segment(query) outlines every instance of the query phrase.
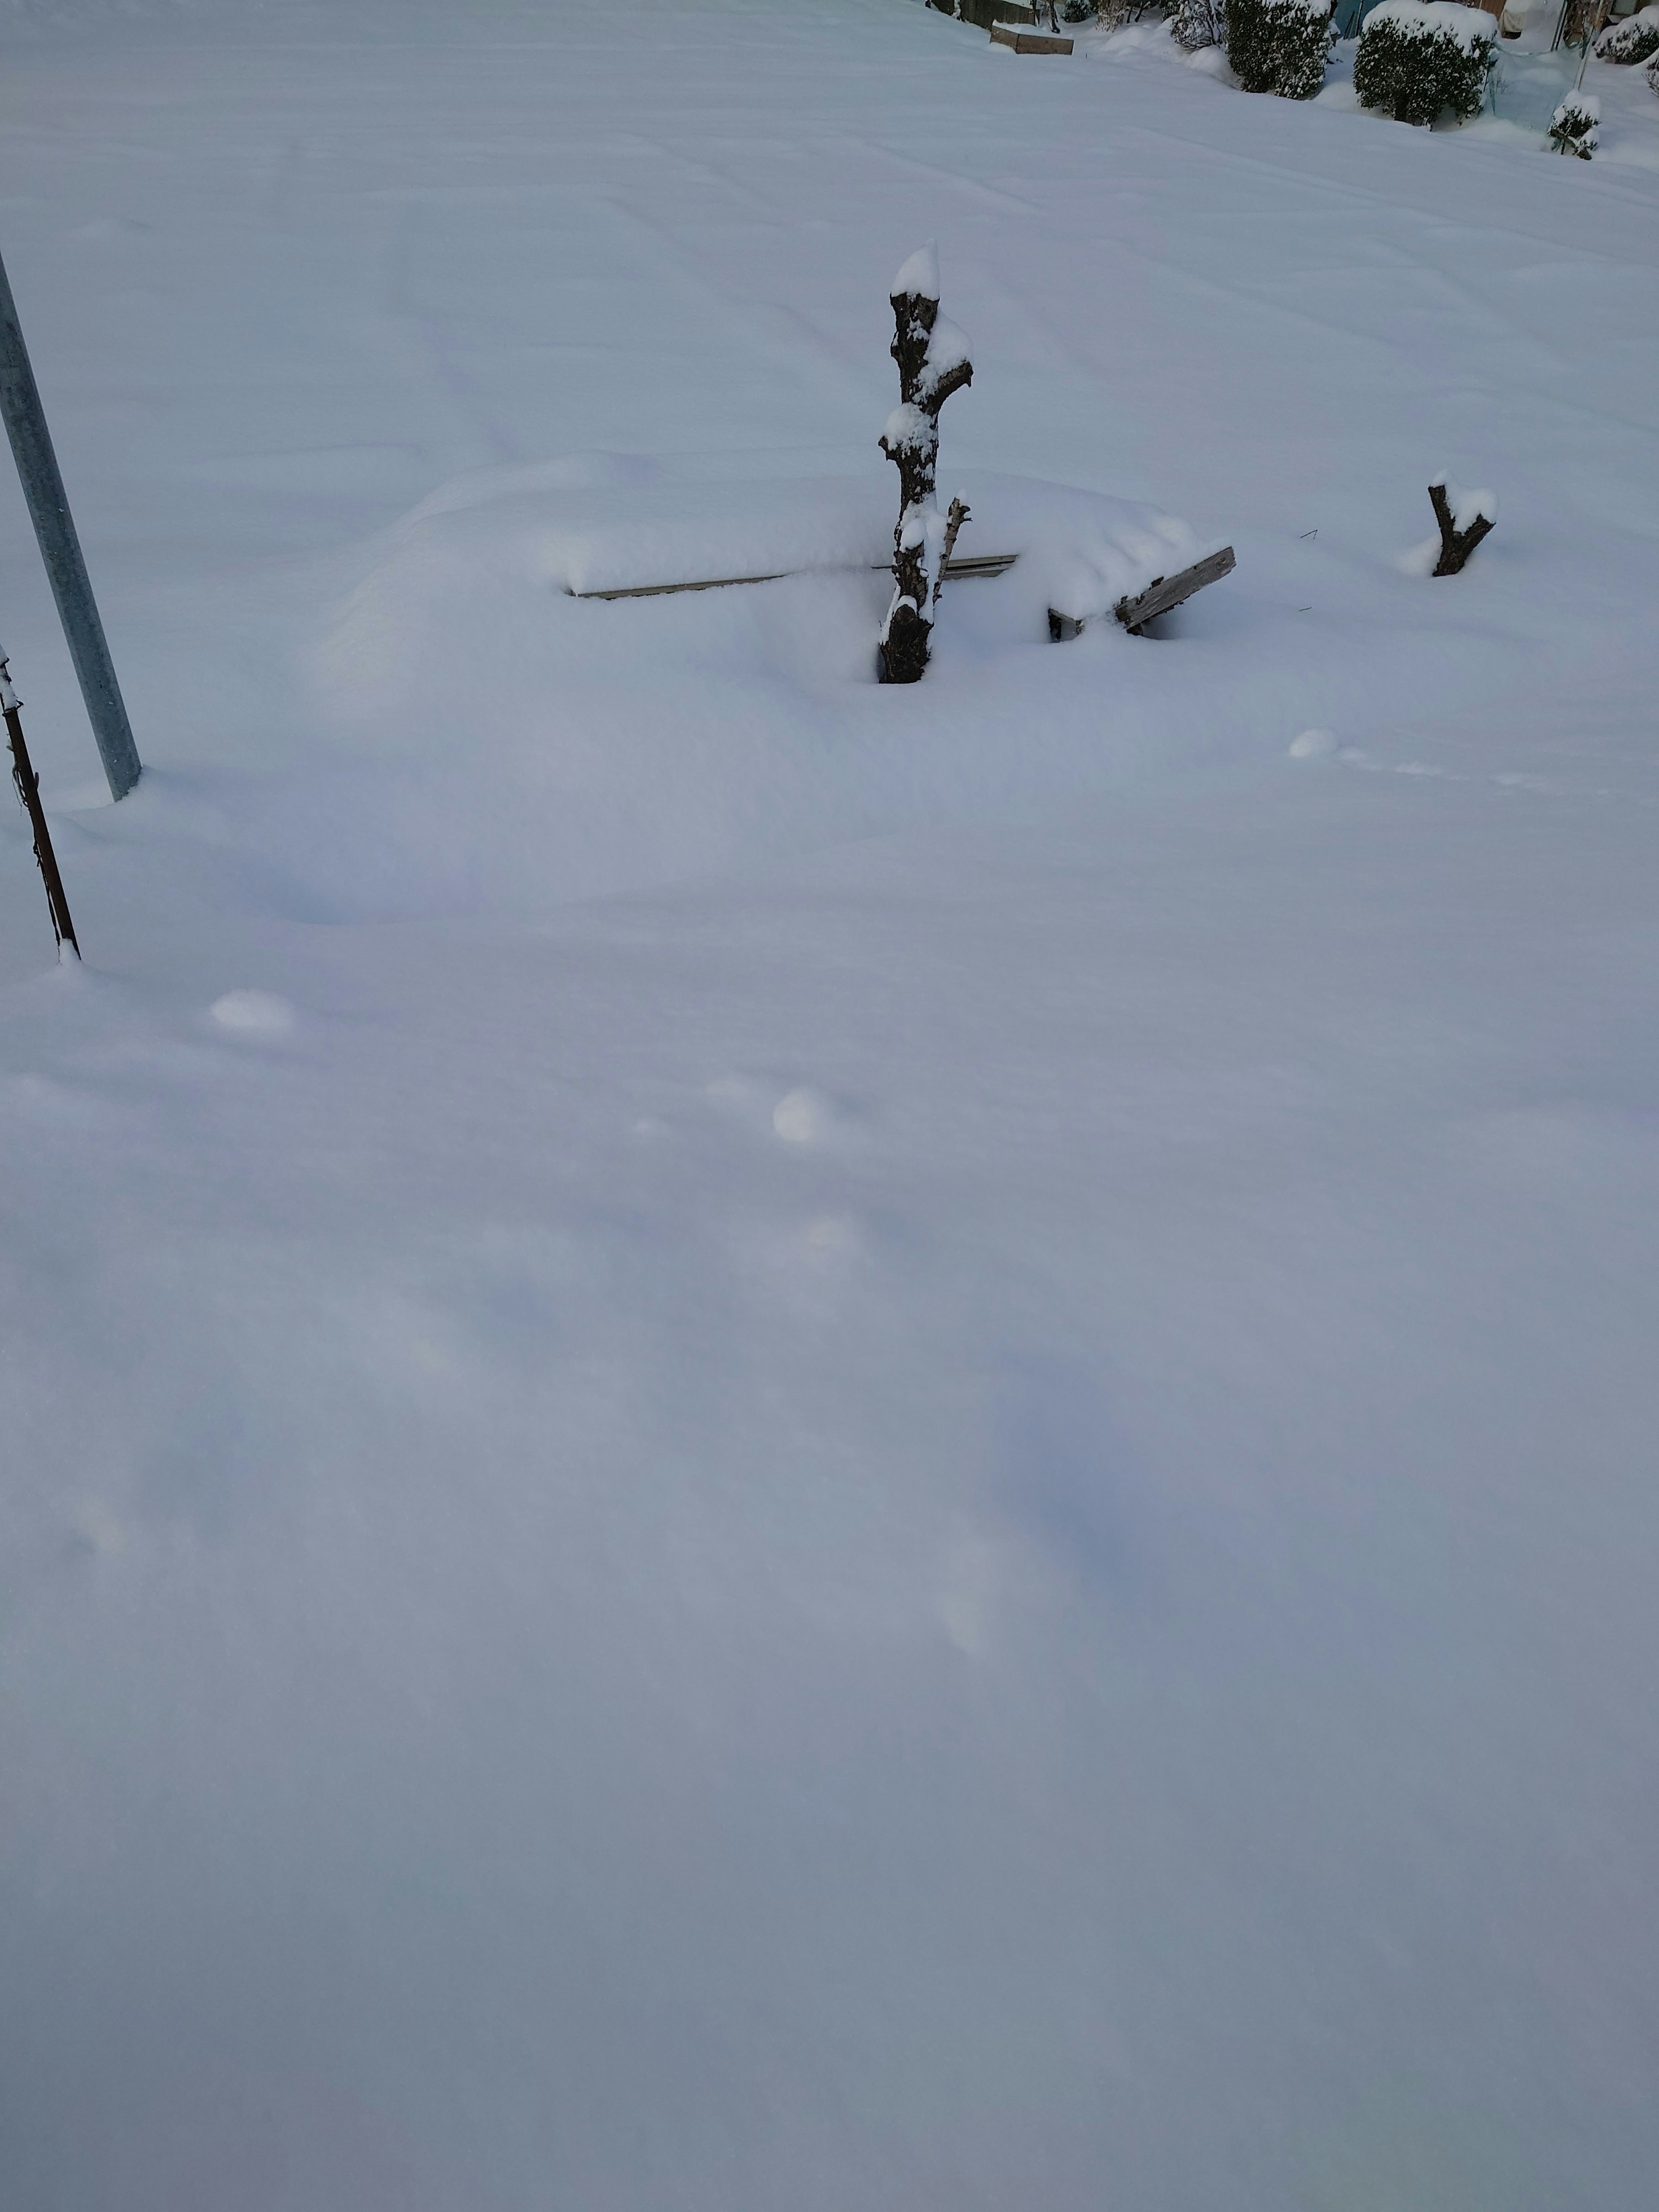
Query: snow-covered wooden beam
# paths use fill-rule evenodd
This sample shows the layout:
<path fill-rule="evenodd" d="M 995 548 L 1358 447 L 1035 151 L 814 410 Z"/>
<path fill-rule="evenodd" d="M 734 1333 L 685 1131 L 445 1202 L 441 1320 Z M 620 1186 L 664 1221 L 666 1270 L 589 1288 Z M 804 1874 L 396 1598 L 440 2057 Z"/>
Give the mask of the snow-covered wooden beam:
<path fill-rule="evenodd" d="M 1153 619 L 1173 610 L 1200 590 L 1230 574 L 1237 565 L 1233 549 L 1228 545 L 1172 576 L 1156 578 L 1141 593 L 1120 599 L 1113 611 L 1117 621 L 1133 635 L 1139 635 Z M 1085 619 L 1069 616 L 1052 607 L 1048 611 L 1051 641 L 1064 641 L 1077 636 L 1085 625 Z"/>
<path fill-rule="evenodd" d="M 1006 46 L 1018 54 L 1049 54 L 1070 56 L 1075 49 L 1072 37 L 1024 30 L 998 23 L 993 25 L 990 33 L 991 42 Z"/>
<path fill-rule="evenodd" d="M 578 599 L 611 601 L 618 599 L 665 595 L 763 583 L 799 574 L 826 572 L 823 570 L 793 569 L 784 571 L 618 587 L 566 594 Z M 945 581 L 1000 576 L 1014 565 L 1019 556 L 1008 553 L 947 558 L 943 566 Z M 871 563 L 872 573 L 890 572 L 890 563 Z"/>

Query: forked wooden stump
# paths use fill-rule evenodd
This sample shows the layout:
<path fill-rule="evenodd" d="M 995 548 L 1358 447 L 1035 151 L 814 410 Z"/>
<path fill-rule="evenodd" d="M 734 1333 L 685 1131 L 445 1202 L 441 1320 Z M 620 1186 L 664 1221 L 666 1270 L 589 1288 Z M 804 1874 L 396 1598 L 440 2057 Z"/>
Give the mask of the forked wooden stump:
<path fill-rule="evenodd" d="M 1441 550 L 1432 574 L 1438 577 L 1460 574 L 1474 549 L 1494 526 L 1494 520 L 1478 511 L 1473 521 L 1462 531 L 1457 527 L 1443 478 L 1430 485 L 1429 494 L 1441 535 Z"/>

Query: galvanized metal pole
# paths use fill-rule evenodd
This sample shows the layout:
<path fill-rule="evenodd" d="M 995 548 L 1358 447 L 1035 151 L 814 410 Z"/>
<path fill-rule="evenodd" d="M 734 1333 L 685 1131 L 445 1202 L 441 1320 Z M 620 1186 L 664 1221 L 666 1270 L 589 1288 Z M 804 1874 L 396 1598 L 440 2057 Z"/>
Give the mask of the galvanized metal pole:
<path fill-rule="evenodd" d="M 0 258 L 0 405 L 59 617 L 112 796 L 118 801 L 137 784 L 142 768 L 90 585 L 3 264 Z"/>

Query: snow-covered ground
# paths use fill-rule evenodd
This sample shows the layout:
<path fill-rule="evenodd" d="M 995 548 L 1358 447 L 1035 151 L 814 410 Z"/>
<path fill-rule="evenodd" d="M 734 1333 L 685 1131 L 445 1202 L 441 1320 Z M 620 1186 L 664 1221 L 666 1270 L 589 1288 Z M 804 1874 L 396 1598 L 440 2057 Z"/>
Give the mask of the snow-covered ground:
<path fill-rule="evenodd" d="M 1638 160 L 1555 161 L 1516 125 L 1447 134 L 1243 94 L 1151 44 L 1052 64 L 901 1 L 16 0 L 0 15 L 0 235 L 149 773 L 118 809 L 102 787 L 15 486 L 0 483 L 0 613 L 88 964 L 57 971 L 21 812 L 0 813 L 0 2185 L 6 2212 L 1633 2212 L 1658 2171 L 1658 1136 L 1659 176 Z M 1114 516 L 1033 483 L 1150 503 L 1240 564 L 1152 638 L 1047 642 L 1039 568 L 948 586 L 926 683 L 872 682 L 884 579 L 851 566 L 737 592 L 604 604 L 564 595 L 580 565 L 825 541 L 847 561 L 896 488 L 873 443 L 896 398 L 885 283 L 930 235 L 976 373 L 945 412 L 940 488 L 983 502 L 961 551 L 1043 516 Z M 1431 474 L 1497 489 L 1499 526 L 1459 580 L 1421 574 Z"/>
<path fill-rule="evenodd" d="M 1562 0 L 1517 0 L 1507 12 L 1523 20 L 1516 39 L 1500 38 L 1485 107 L 1478 118 L 1462 124 L 1448 112 L 1434 133 L 1455 133 L 1462 148 L 1491 147 L 1510 151 L 1551 151 L 1547 134 L 1556 106 L 1578 83 L 1598 98 L 1603 112 L 1596 159 L 1605 163 L 1659 170 L 1659 104 L 1643 67 L 1608 64 L 1593 54 L 1585 64 L 1580 47 L 1553 47 Z M 1171 64 L 1235 85 L 1223 52 L 1214 46 L 1185 53 L 1160 17 L 1149 15 L 1111 31 L 1092 23 L 1073 33 L 1078 58 L 1092 63 Z M 1318 105 L 1352 112 L 1365 123 L 1397 130 L 1390 117 L 1358 109 L 1352 79 L 1358 40 L 1349 37 L 1335 43 Z M 1499 197 L 1503 189 L 1475 171 L 1470 189 Z"/>

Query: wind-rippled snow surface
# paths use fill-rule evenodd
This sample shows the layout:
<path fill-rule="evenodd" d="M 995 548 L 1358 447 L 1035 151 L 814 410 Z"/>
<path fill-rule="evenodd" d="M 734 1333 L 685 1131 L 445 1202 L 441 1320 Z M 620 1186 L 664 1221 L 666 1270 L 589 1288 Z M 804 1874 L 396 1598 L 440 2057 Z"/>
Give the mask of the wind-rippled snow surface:
<path fill-rule="evenodd" d="M 1152 36 L 1051 64 L 897 0 L 562 6 L 536 0 L 33 0 L 6 10 L 0 236 L 149 771 L 108 806 L 16 489 L 0 485 L 0 614 L 88 965 L 58 971 L 21 812 L 0 813 L 0 2202 L 11 2212 L 1634 2212 L 1659 2169 L 1655 1731 L 1659 1159 L 1656 174 L 1239 94 Z M 885 284 L 927 238 L 975 374 L 944 413 L 939 492 L 975 507 L 959 552 L 1027 551 L 1007 577 L 947 586 L 927 681 L 883 690 L 871 669 L 896 480 L 873 443 L 896 397 Z M 1100 625 L 1051 646 L 1044 603 L 1228 542 L 1238 569 L 1145 640 Z M 743 590 L 604 603 L 566 588 L 704 555 L 795 565 L 817 572 Z M 1501 520 L 1459 579 L 1423 574 L 1438 470 L 1497 493 Z"/>

